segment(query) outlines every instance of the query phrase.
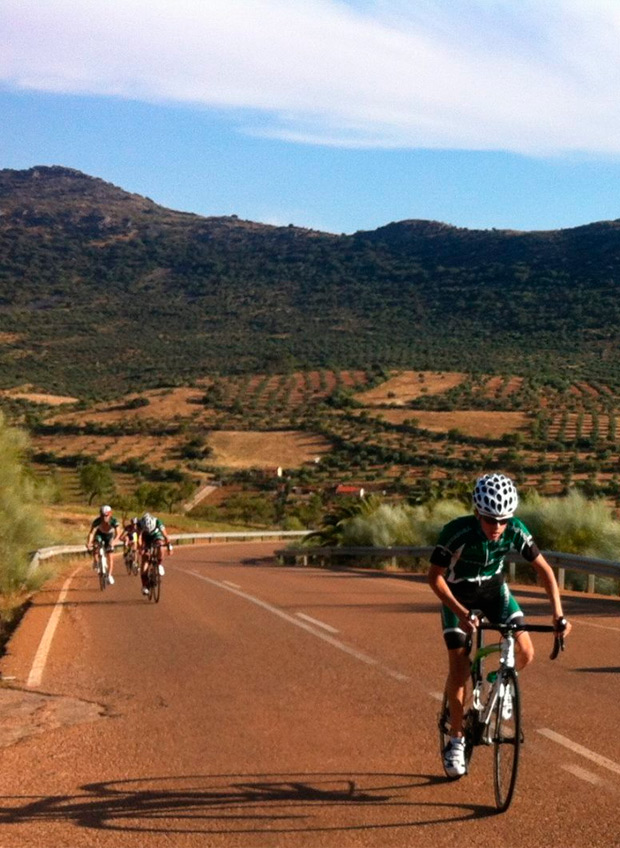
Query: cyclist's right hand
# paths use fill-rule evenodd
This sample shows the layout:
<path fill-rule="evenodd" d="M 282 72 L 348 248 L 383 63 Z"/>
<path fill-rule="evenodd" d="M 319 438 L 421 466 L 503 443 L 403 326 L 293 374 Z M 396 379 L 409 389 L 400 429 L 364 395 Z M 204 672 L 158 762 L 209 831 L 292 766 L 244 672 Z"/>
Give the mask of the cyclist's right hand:
<path fill-rule="evenodd" d="M 459 620 L 461 625 L 464 632 L 470 634 L 474 632 L 479 626 L 480 622 L 478 617 L 474 612 L 469 611 L 465 616 L 459 616 Z"/>

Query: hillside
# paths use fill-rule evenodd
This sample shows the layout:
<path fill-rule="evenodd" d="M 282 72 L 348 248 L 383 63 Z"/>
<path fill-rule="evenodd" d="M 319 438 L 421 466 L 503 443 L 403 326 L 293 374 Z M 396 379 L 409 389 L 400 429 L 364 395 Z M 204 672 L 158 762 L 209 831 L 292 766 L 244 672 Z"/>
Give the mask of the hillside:
<path fill-rule="evenodd" d="M 619 324 L 620 222 L 604 222 L 557 232 L 471 231 L 429 221 L 406 221 L 344 237 L 291 227 L 274 227 L 230 218 L 209 218 L 165 209 L 147 199 L 65 167 L 39 167 L 24 171 L 0 170 L 0 359 L 3 388 L 29 383 L 32 389 L 82 397 L 113 397 L 131 389 L 192 382 L 204 375 L 290 371 L 295 368 L 355 368 L 386 367 L 545 375 L 554 379 L 597 379 L 620 386 Z"/>

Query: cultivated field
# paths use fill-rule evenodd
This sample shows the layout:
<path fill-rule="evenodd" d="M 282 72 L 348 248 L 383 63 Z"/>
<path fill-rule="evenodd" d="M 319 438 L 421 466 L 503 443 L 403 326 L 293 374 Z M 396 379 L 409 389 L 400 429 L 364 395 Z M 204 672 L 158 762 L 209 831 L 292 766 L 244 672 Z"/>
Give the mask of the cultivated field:
<path fill-rule="evenodd" d="M 43 423 L 33 434 L 33 446 L 41 463 L 73 463 L 94 458 L 130 472 L 128 460 L 164 472 L 186 472 L 198 483 L 225 479 L 234 486 L 250 468 L 269 473 L 279 467 L 293 475 L 303 470 L 304 486 L 324 490 L 340 482 L 353 482 L 388 490 L 395 480 L 404 492 L 437 480 L 447 486 L 470 479 L 481 470 L 497 468 L 517 476 L 521 485 L 534 485 L 544 493 L 555 493 L 577 483 L 604 494 L 615 491 L 619 443 L 616 439 L 616 396 L 609 386 L 581 381 L 562 387 L 515 376 L 475 376 L 457 372 L 405 371 L 382 377 L 362 371 L 334 371 L 327 369 L 287 374 L 251 375 L 205 378 L 193 386 L 151 390 L 80 408 L 28 386 L 11 390 L 11 402 L 27 394 L 30 402 L 42 405 Z"/>
<path fill-rule="evenodd" d="M 461 384 L 465 378 L 465 374 L 453 372 L 436 372 L 428 371 L 424 372 L 404 371 L 393 376 L 379 386 L 356 395 L 356 400 L 368 406 L 373 406 L 386 404 L 405 405 L 410 401 L 427 394 L 439 394 Z"/>
<path fill-rule="evenodd" d="M 491 412 L 475 410 L 450 412 L 438 411 L 416 410 L 385 409 L 377 410 L 367 410 L 368 414 L 394 424 L 401 424 L 407 421 L 416 421 L 418 427 L 435 432 L 447 433 L 452 430 L 457 430 L 465 435 L 483 438 L 501 438 L 505 433 L 525 432 L 530 421 L 526 413 L 514 412 Z"/>

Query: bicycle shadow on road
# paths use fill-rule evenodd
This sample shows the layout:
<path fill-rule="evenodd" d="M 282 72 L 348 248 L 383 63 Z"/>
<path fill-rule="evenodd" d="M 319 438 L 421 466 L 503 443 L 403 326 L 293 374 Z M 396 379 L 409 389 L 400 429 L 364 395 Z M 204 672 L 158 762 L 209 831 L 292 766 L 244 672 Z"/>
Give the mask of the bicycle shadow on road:
<path fill-rule="evenodd" d="M 3 798 L 0 810 L 0 823 L 4 825 L 68 823 L 80 828 L 143 834 L 250 834 L 331 833 L 409 828 L 468 821 L 497 814 L 495 807 L 437 799 L 437 788 L 454 783 L 443 776 L 373 773 L 356 775 L 323 773 L 319 774 L 228 774 L 157 777 L 85 784 L 74 795 L 34 796 Z"/>

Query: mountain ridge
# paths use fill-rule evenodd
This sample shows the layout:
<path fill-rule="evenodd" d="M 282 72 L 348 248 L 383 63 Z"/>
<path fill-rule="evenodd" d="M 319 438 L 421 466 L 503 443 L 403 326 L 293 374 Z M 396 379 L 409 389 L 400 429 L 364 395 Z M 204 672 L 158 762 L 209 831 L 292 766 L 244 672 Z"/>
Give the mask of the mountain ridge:
<path fill-rule="evenodd" d="M 553 231 L 469 230 L 440 222 L 412 219 L 342 236 L 293 226 L 280 227 L 227 216 L 206 217 L 162 207 L 149 198 L 128 192 L 103 180 L 63 166 L 37 166 L 24 171 L 0 170 L 0 382 L 7 387 L 27 382 L 63 394 L 104 397 L 120 390 L 189 381 L 209 373 L 237 373 L 324 367 L 371 367 L 529 372 L 560 380 L 570 370 L 589 378 L 620 382 L 618 282 L 620 278 L 620 221 L 604 221 Z"/>

